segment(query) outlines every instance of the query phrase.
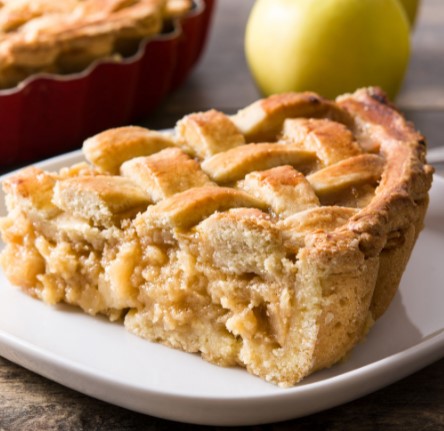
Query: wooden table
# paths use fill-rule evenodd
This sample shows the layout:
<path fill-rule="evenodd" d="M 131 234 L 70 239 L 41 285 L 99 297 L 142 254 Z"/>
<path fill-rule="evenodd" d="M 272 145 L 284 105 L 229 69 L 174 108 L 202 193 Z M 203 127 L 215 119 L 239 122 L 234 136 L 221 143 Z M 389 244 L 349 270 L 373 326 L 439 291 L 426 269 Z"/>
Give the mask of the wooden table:
<path fill-rule="evenodd" d="M 7 430 L 29 431 L 40 430 L 160 430 L 223 429 L 201 427 L 171 422 L 135 413 L 88 397 L 45 379 L 0 357 L 0 431 Z M 183 87 L 168 98 L 157 111 L 142 123 L 153 128 L 170 127 L 186 113 L 214 107 L 230 113 L 258 98 L 259 94 L 252 81 L 245 62 L 243 51 L 243 35 L 245 23 L 254 0 L 219 0 L 212 32 L 206 52 L 199 65 Z M 310 416 L 279 424 L 251 427 L 255 430 L 374 430 L 401 429 L 405 431 L 430 430 L 444 430 L 444 358 L 411 376 L 386 388 L 350 403 Z M 428 138 L 430 147 L 444 145 L 444 48 L 444 0 L 424 0 L 413 38 L 413 53 L 408 73 L 397 103 L 406 114 Z"/>

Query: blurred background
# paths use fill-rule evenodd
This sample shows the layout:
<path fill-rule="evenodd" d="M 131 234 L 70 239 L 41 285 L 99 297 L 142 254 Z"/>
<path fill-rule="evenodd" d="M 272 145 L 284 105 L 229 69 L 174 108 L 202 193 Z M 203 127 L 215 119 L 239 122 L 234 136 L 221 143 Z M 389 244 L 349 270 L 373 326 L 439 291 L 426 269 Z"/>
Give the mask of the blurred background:
<path fill-rule="evenodd" d="M 231 113 L 260 97 L 247 65 L 244 52 L 244 38 L 245 28 L 254 0 L 218 0 L 213 18 L 213 24 L 205 52 L 200 62 L 182 87 L 167 98 L 164 102 L 143 124 L 149 127 L 172 127 L 177 119 L 189 112 L 214 108 Z M 397 105 L 428 139 L 430 146 L 444 145 L 444 139 L 441 131 L 444 124 L 444 0 L 422 0 L 419 10 L 415 26 L 412 32 L 412 52 L 405 80 L 396 101 Z"/>
<path fill-rule="evenodd" d="M 383 85 L 388 93 L 395 93 L 405 69 L 406 73 L 395 103 L 426 137 L 431 147 L 444 146 L 440 130 L 444 120 L 444 0 L 399 0 L 407 5 L 420 4 L 413 27 L 408 26 L 401 7 L 395 0 L 349 1 L 325 0 L 324 8 L 319 7 L 320 3 L 307 1 L 256 0 L 204 0 L 208 6 L 205 12 L 199 7 L 181 22 L 183 31 L 156 41 L 151 39 L 141 61 L 117 62 L 92 67 L 88 73 L 59 78 L 40 76 L 24 85 L 0 91 L 0 173 L 80 147 L 84 139 L 105 129 L 130 124 L 137 124 L 154 129 L 172 128 L 180 118 L 189 113 L 214 108 L 230 114 L 261 97 L 252 75 L 271 93 L 290 89 L 298 91 L 313 90 L 327 97 L 355 89 L 363 85 Z M 188 73 L 202 45 L 208 16 L 212 17 L 205 49 L 196 66 Z M 246 32 L 247 23 L 255 21 L 254 31 Z M 247 66 L 246 51 L 250 61 L 251 69 Z M 410 56 L 407 47 L 410 39 L 411 45 Z"/>

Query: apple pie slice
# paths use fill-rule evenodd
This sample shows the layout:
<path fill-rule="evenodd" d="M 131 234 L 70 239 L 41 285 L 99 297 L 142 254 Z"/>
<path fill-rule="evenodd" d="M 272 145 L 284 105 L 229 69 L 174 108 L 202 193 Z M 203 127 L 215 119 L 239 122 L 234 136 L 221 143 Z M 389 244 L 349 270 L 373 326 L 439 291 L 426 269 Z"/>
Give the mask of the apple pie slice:
<path fill-rule="evenodd" d="M 238 365 L 268 381 L 284 386 L 293 385 L 314 371 L 332 365 L 345 356 L 385 311 L 397 288 L 424 219 L 433 169 L 425 163 L 425 141 L 376 88 L 368 88 L 328 101 L 313 93 L 275 95 L 256 102 L 231 117 L 215 110 L 188 115 L 179 121 L 173 134 L 160 133 L 137 127 L 124 127 L 106 131 L 87 140 L 82 148 L 87 161 L 57 172 L 47 172 L 34 167 L 24 169 L 3 181 L 9 214 L 0 221 L 5 246 L 0 261 L 8 279 L 28 293 L 50 304 L 61 302 L 76 305 L 92 315 L 101 313 L 113 320 L 121 319 L 128 330 L 146 339 L 189 352 L 199 352 L 207 361 L 226 366 Z"/>

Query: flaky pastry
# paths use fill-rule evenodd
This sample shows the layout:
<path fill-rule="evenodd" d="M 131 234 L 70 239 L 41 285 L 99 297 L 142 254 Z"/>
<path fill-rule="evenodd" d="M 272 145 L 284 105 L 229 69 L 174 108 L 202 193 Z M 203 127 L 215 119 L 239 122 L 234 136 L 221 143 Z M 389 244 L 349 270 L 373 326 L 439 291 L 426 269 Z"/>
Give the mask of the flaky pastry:
<path fill-rule="evenodd" d="M 207 361 L 226 366 L 238 365 L 268 381 L 284 386 L 293 385 L 314 371 L 331 366 L 344 357 L 363 338 L 376 319 L 384 313 L 393 298 L 424 219 L 433 170 L 425 161 L 425 141 L 376 88 L 367 88 L 328 101 L 313 93 L 276 95 L 257 101 L 231 117 L 215 110 L 189 115 L 179 121 L 174 134 L 156 132 L 137 127 L 125 127 L 102 132 L 86 141 L 82 150 L 88 161 L 53 173 L 30 166 L 3 181 L 9 213 L 0 224 L 5 245 L 0 262 L 9 280 L 32 295 L 51 304 L 62 302 L 79 306 L 89 314 L 105 314 L 112 320 L 121 319 L 130 331 L 146 339 L 189 352 L 199 352 Z"/>
<path fill-rule="evenodd" d="M 156 35 L 169 25 L 170 21 L 187 13 L 192 6 L 192 0 L 0 0 L 0 88 L 8 88 L 16 85 L 25 78 L 39 72 L 58 73 L 64 74 L 81 71 L 95 60 L 115 56 L 125 56 L 135 52 L 139 43 L 142 39 Z"/>

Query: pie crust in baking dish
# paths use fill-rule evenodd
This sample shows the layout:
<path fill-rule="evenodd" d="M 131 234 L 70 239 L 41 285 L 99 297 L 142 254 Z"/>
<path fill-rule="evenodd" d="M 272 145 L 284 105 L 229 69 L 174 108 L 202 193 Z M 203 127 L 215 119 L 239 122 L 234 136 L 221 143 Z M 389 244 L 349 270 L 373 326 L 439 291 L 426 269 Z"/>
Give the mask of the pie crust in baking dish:
<path fill-rule="evenodd" d="M 43 72 L 59 74 L 75 73 L 81 71 L 98 59 L 113 57 L 119 58 L 133 54 L 137 49 L 141 40 L 157 35 L 169 27 L 173 20 L 186 14 L 193 6 L 193 0 L 6 0 L 0 0 L 0 88 L 10 88 L 32 75 Z"/>

